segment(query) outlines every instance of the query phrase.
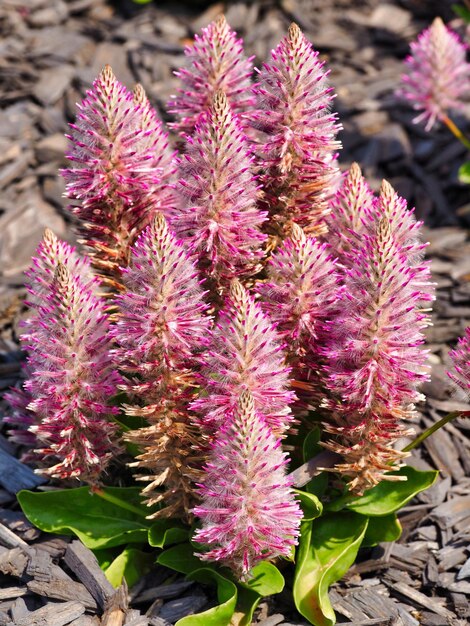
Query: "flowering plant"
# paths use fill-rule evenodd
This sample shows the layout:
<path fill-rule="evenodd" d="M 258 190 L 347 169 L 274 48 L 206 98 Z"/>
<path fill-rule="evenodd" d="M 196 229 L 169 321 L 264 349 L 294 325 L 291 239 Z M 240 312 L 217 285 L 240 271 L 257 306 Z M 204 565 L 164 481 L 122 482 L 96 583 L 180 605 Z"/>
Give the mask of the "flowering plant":
<path fill-rule="evenodd" d="M 429 131 L 439 122 L 443 123 L 466 148 L 470 151 L 470 140 L 461 130 L 450 116 L 450 111 L 462 111 L 465 101 L 470 100 L 470 63 L 466 61 L 468 47 L 451 28 L 447 27 L 440 18 L 436 18 L 430 27 L 424 30 L 415 41 L 411 43 L 411 53 L 405 61 L 405 72 L 402 77 L 402 83 L 397 95 L 408 101 L 419 113 L 414 119 L 414 123 L 425 122 L 425 131 Z M 460 167 L 459 176 L 461 182 L 470 183 L 470 163 L 465 163 Z M 456 7 L 463 18 L 468 20 L 468 8 Z"/>
<path fill-rule="evenodd" d="M 156 549 L 158 563 L 218 587 L 219 606 L 179 621 L 180 626 L 248 624 L 260 598 L 283 590 L 283 571 L 295 563 L 292 591 L 297 609 L 315 626 L 332 625 L 336 619 L 326 591 L 351 566 L 360 547 L 396 539 L 402 532 L 395 512 L 435 480 L 436 472 L 420 472 L 403 464 L 415 442 L 404 443 L 421 397 L 418 385 L 429 377 L 423 338 L 434 289 L 414 213 L 385 180 L 375 196 L 355 163 L 343 177 L 337 165 L 339 122 L 330 109 L 333 95 L 324 66 L 295 23 L 251 84 L 251 60 L 224 18 L 217 19 L 185 50 L 191 66 L 178 73 L 183 87 L 170 104 L 182 148 L 179 154 L 140 85 L 130 93 L 106 66 L 81 104 L 70 135 L 69 168 L 63 171 L 75 215 L 82 255 L 47 231 L 27 275 L 31 312 L 22 341 L 28 355 L 25 384 L 9 394 L 11 437 L 28 446 L 26 454 L 42 474 L 68 482 L 69 488 L 43 493 L 21 492 L 18 499 L 27 517 L 44 530 L 78 535 L 92 549 L 123 547 L 128 568 L 107 568 L 111 582 L 131 584 L 149 565 L 149 546 Z M 454 353 L 453 381 L 469 389 L 469 336 L 463 338 Z M 146 486 L 116 486 L 109 464 L 135 467 L 135 478 Z M 97 509 L 112 523 L 96 525 L 88 511 Z M 70 487 L 72 479 L 85 485 Z"/>

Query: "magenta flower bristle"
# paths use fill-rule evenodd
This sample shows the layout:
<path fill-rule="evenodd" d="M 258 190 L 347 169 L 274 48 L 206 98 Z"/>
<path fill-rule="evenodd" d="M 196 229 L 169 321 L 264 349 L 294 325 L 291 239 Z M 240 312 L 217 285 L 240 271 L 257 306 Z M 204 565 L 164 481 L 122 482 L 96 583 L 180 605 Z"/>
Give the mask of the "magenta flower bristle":
<path fill-rule="evenodd" d="M 185 48 L 185 54 L 188 58 L 189 66 L 176 72 L 182 83 L 182 87 L 179 92 L 168 104 L 168 109 L 179 120 L 170 126 L 182 134 L 191 134 L 207 112 L 217 91 L 224 91 L 234 113 L 239 114 L 251 110 L 256 100 L 251 90 L 252 58 L 246 58 L 243 49 L 243 43 L 230 28 L 224 16 L 221 16 L 202 30 L 202 35 L 196 35 L 193 44 Z"/>
<path fill-rule="evenodd" d="M 206 345 L 211 320 L 206 314 L 207 308 L 195 265 L 181 242 L 171 233 L 163 216 L 157 213 L 152 224 L 147 227 L 133 247 L 130 266 L 123 274 L 125 290 L 115 301 L 120 312 L 112 333 L 117 345 L 114 355 L 115 361 L 128 378 L 120 387 L 127 392 L 129 400 L 125 408 L 127 415 L 144 417 L 150 426 L 128 432 L 126 438 L 143 449 L 134 466 L 146 473 L 137 477 L 150 483 L 142 490 L 149 506 L 161 502 L 165 503 L 156 516 L 187 516 L 193 503 L 191 482 L 197 469 L 196 435 L 188 413 L 188 405 L 194 394 L 194 377 L 192 370 L 196 356 Z"/>
<path fill-rule="evenodd" d="M 449 353 L 452 361 L 453 367 L 448 373 L 448 375 L 458 387 L 460 387 L 468 395 L 470 395 L 470 327 L 466 327 L 464 336 L 459 339 L 456 348 Z"/>
<path fill-rule="evenodd" d="M 214 289 L 221 289 L 228 286 L 233 278 L 246 277 L 256 272 L 263 254 L 261 247 L 267 237 L 259 230 L 267 215 L 256 208 L 258 189 L 252 169 L 252 160 L 246 139 L 224 93 L 219 91 L 215 95 L 206 117 L 197 125 L 193 137 L 187 137 L 186 153 L 180 161 L 180 178 L 178 187 L 181 198 L 180 206 L 171 219 L 171 226 L 196 255 L 202 275 L 214 283 Z"/>
<path fill-rule="evenodd" d="M 203 526 L 195 532 L 194 541 L 205 545 L 210 549 L 197 555 L 202 561 L 214 561 L 232 569 L 237 576 L 243 580 L 249 579 L 252 568 L 259 562 L 282 556 L 288 557 L 297 541 L 302 514 L 291 489 L 291 484 L 286 476 L 287 455 L 282 452 L 279 441 L 268 427 L 265 417 L 255 410 L 255 400 L 249 392 L 245 391 L 241 395 L 233 412 L 226 415 L 213 447 L 200 488 L 202 503 L 193 510 L 201 520 Z"/>
<path fill-rule="evenodd" d="M 221 311 L 219 319 L 213 331 L 209 349 L 201 356 L 202 366 L 197 380 L 205 391 L 191 406 L 200 416 L 201 428 L 210 435 L 214 434 L 223 423 L 226 414 L 235 408 L 241 393 L 246 389 L 253 394 L 256 409 L 263 412 L 268 425 L 277 436 L 284 434 L 292 421 L 290 406 L 296 396 L 289 388 L 289 369 L 285 364 L 285 355 L 274 326 L 263 312 L 261 307 L 240 283 L 235 280 L 232 284 L 225 306 Z"/>
<path fill-rule="evenodd" d="M 359 245 L 348 252 L 347 269 L 343 277 L 346 297 L 342 299 L 339 314 L 330 324 L 329 343 L 324 350 L 328 395 L 323 405 L 331 411 L 334 423 L 327 424 L 327 430 L 338 436 L 338 440 L 330 442 L 329 448 L 343 455 L 344 463 L 335 467 L 351 478 L 350 488 L 358 494 L 386 477 L 394 462 L 399 462 L 404 455 L 393 449 L 393 443 L 406 432 L 402 421 L 415 416 L 414 403 L 422 399 L 417 386 L 429 378 L 422 331 L 430 322 L 424 305 L 434 299 L 428 263 L 422 261 L 423 244 L 419 240 L 419 224 L 390 185 L 384 181 L 376 204 L 375 232 L 363 233 Z"/>
<path fill-rule="evenodd" d="M 460 40 L 457 34 L 445 25 L 441 18 L 437 17 L 429 28 L 423 31 L 415 42 L 411 42 L 411 54 L 406 60 L 406 73 L 402 77 L 402 84 L 397 94 L 411 103 L 414 109 L 420 112 L 414 119 L 414 123 L 425 122 L 425 130 L 430 130 L 436 122 L 444 119 L 451 109 L 463 109 L 463 101 L 470 96 L 470 65 L 466 60 L 467 47 Z"/>
<path fill-rule="evenodd" d="M 173 156 L 168 144 L 168 136 L 156 114 L 151 108 L 141 86 L 137 87 L 134 96 L 115 78 L 110 67 L 106 66 L 79 107 L 76 123 L 71 126 L 69 158 L 73 167 L 63 170 L 68 198 L 80 201 L 70 209 L 79 219 L 79 232 L 96 269 L 106 285 L 113 291 L 121 289 L 121 269 L 128 264 L 130 247 L 138 235 L 151 220 L 155 211 L 168 212 L 173 208 L 173 195 L 170 184 L 174 175 Z"/>
<path fill-rule="evenodd" d="M 269 231 L 273 236 L 283 238 L 289 234 L 291 223 L 297 223 L 309 233 L 318 235 L 326 231 L 325 218 L 328 212 L 328 204 L 338 172 L 335 160 L 335 153 L 341 146 L 335 138 L 340 128 L 335 114 L 330 112 L 333 95 L 327 83 L 327 73 L 312 46 L 296 24 L 292 24 L 287 35 L 272 53 L 272 62 L 263 66 L 255 89 L 258 99 L 254 125 L 264 133 L 259 152 L 262 184 L 265 195 L 262 205 L 270 214 Z"/>

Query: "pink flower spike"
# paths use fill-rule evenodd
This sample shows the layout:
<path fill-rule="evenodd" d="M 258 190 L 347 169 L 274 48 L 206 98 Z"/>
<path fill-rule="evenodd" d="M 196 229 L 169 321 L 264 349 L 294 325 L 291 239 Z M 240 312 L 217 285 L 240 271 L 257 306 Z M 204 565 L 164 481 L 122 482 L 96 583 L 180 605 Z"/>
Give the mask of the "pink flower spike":
<path fill-rule="evenodd" d="M 213 282 L 215 292 L 228 287 L 232 279 L 250 276 L 259 269 L 259 262 L 263 255 L 262 245 L 267 237 L 259 230 L 266 217 L 256 206 L 258 188 L 252 170 L 252 157 L 249 152 L 246 138 L 236 118 L 232 112 L 225 93 L 217 91 L 206 117 L 197 125 L 193 136 L 187 138 L 187 152 L 180 162 L 180 179 L 178 187 L 181 198 L 181 205 L 171 218 L 171 225 L 177 236 L 182 238 L 197 256 L 202 276 L 209 279 L 209 286 Z"/>
<path fill-rule="evenodd" d="M 447 373 L 456 385 L 462 389 L 470 396 L 470 327 L 467 327 L 464 336 L 459 339 L 456 348 L 449 353 L 453 363 L 453 368 Z"/>
<path fill-rule="evenodd" d="M 337 191 L 330 204 L 330 212 L 326 219 L 328 227 L 327 239 L 333 253 L 341 263 L 347 263 L 347 251 L 359 244 L 362 235 L 375 220 L 375 201 L 373 193 L 363 176 L 358 163 L 353 163 L 343 180 L 341 187 Z"/>
<path fill-rule="evenodd" d="M 168 104 L 169 112 L 175 115 L 178 120 L 170 126 L 182 134 L 191 134 L 209 108 L 215 93 L 220 90 L 225 93 L 234 113 L 239 114 L 251 110 L 256 102 L 251 90 L 252 58 L 246 58 L 243 49 L 243 41 L 237 38 L 236 33 L 230 29 L 225 17 L 222 15 L 202 30 L 202 35 L 196 35 L 193 44 L 184 49 L 190 63 L 189 67 L 181 70 L 175 74 L 182 80 L 183 86 Z"/>
<path fill-rule="evenodd" d="M 94 294 L 95 282 L 83 282 L 82 277 L 90 271 L 85 261 L 77 262 L 70 247 L 70 258 L 66 253 L 67 244 L 56 245 L 65 256 L 64 263 L 56 259 L 56 267 L 48 289 L 43 280 L 45 272 L 41 268 L 41 255 L 50 247 L 47 241 L 41 244 L 30 275 L 33 279 L 31 284 L 33 315 L 28 324 L 28 332 L 21 338 L 29 352 L 28 367 L 33 374 L 24 386 L 32 400 L 27 408 L 35 414 L 36 422 L 29 430 L 36 435 L 38 443 L 34 454 L 46 467 L 38 471 L 49 476 L 62 479 L 75 478 L 95 485 L 109 462 L 120 450 L 116 442 L 117 427 L 110 418 L 118 411 L 110 402 L 121 380 L 110 361 L 109 321 L 105 311 L 105 303 Z M 33 281 L 36 272 L 39 280 Z"/>
<path fill-rule="evenodd" d="M 402 85 L 397 94 L 410 102 L 414 109 L 422 112 L 414 118 L 414 123 L 425 122 L 425 128 L 429 131 L 437 121 L 444 119 L 447 115 L 450 109 L 462 109 L 463 104 L 462 100 L 470 96 L 470 65 L 466 60 L 466 47 L 460 40 L 457 34 L 446 26 L 438 16 L 429 28 L 422 32 L 416 41 L 411 44 L 411 54 L 406 60 L 406 73 L 402 77 Z"/>
<path fill-rule="evenodd" d="M 296 24 L 291 24 L 287 35 L 272 53 L 272 62 L 262 68 L 255 90 L 258 98 L 257 111 L 253 117 L 255 126 L 265 133 L 259 150 L 260 166 L 263 172 L 261 179 L 265 196 L 262 208 L 266 208 L 270 213 L 269 234 L 282 239 L 289 234 L 291 222 L 299 224 L 309 233 L 317 236 L 326 232 L 325 218 L 328 213 L 328 202 L 333 192 L 338 173 L 334 155 L 341 145 L 335 138 L 340 128 L 335 114 L 330 112 L 333 95 L 327 83 L 327 73 L 312 46 Z"/>
<path fill-rule="evenodd" d="M 126 391 L 129 401 L 125 408 L 127 415 L 143 417 L 149 426 L 128 431 L 126 438 L 143 449 L 133 466 L 144 472 L 136 478 L 149 482 L 142 492 L 149 506 L 160 502 L 164 504 L 153 517 L 186 517 L 194 503 L 192 482 L 198 465 L 197 440 L 196 428 L 192 426 L 188 413 L 188 405 L 194 394 L 194 378 L 192 370 L 197 354 L 206 347 L 211 319 L 206 314 L 207 307 L 196 268 L 184 246 L 170 231 L 164 217 L 158 213 L 133 246 L 131 263 L 122 275 L 126 291 L 115 300 L 120 313 L 112 332 L 118 346 L 113 355 L 115 362 L 128 377 L 120 387 Z"/>
<path fill-rule="evenodd" d="M 252 568 L 259 562 L 278 557 L 288 557 L 297 541 L 302 513 L 290 487 L 285 471 L 287 460 L 276 438 L 270 430 L 263 415 L 256 412 L 254 399 L 248 391 L 242 393 L 233 415 L 227 415 L 214 443 L 211 456 L 200 489 L 202 503 L 194 509 L 195 515 L 201 518 L 202 527 L 195 532 L 194 540 L 209 547 L 209 551 L 196 554 L 202 561 L 215 561 L 230 568 L 242 580 L 249 579 Z"/>
<path fill-rule="evenodd" d="M 79 232 L 95 267 L 104 283 L 113 291 L 121 290 L 121 268 L 128 264 L 130 246 L 152 218 L 152 210 L 167 212 L 172 208 L 173 197 L 170 186 L 174 171 L 172 152 L 168 145 L 168 136 L 156 114 L 151 108 L 141 86 L 137 86 L 134 96 L 115 78 L 110 66 L 106 66 L 94 83 L 86 98 L 78 107 L 76 123 L 71 126 L 69 158 L 72 166 L 62 172 L 67 184 L 67 197 L 79 201 L 70 209 L 79 219 Z"/>
<path fill-rule="evenodd" d="M 350 489 L 359 494 L 383 479 L 392 479 L 386 473 L 406 455 L 393 448 L 393 444 L 406 433 L 403 421 L 415 416 L 414 404 L 423 398 L 418 391 L 419 384 L 429 379 L 429 368 L 426 363 L 427 353 L 421 348 L 424 341 L 422 331 L 430 322 L 425 305 L 434 299 L 434 286 L 430 281 L 429 263 L 421 261 L 423 245 L 419 240 L 419 226 L 404 202 L 385 180 L 376 203 L 375 229 L 361 235 L 361 245 L 348 251 L 347 269 L 344 276 L 345 297 L 341 303 L 339 315 L 331 323 L 328 344 L 324 350 L 328 395 L 323 405 L 331 411 L 333 420 L 325 429 L 338 437 L 326 447 L 344 456 L 344 462 L 334 468 L 351 478 Z"/>
<path fill-rule="evenodd" d="M 220 318 L 213 331 L 209 349 L 201 357 L 202 367 L 197 379 L 205 392 L 191 406 L 200 416 L 201 427 L 209 436 L 215 434 L 224 422 L 226 414 L 234 410 L 242 392 L 247 389 L 253 396 L 256 410 L 262 411 L 268 425 L 277 436 L 284 435 L 293 418 L 289 406 L 295 398 L 295 394 L 289 390 L 289 376 L 290 370 L 285 364 L 285 357 L 275 329 L 263 312 L 260 306 L 239 282 L 234 280 L 225 306 L 220 313 Z"/>
<path fill-rule="evenodd" d="M 257 286 L 257 291 L 261 296 L 261 305 L 276 324 L 280 336 L 285 341 L 289 364 L 293 367 L 292 375 L 295 389 L 303 388 L 305 398 L 312 402 L 314 394 L 317 399 L 321 392 L 319 368 L 321 347 L 325 342 L 325 323 L 334 315 L 340 291 L 338 275 L 335 262 L 331 256 L 328 246 L 312 237 L 307 237 L 299 225 L 293 223 L 291 235 L 276 250 L 270 259 L 267 266 L 268 281 Z"/>

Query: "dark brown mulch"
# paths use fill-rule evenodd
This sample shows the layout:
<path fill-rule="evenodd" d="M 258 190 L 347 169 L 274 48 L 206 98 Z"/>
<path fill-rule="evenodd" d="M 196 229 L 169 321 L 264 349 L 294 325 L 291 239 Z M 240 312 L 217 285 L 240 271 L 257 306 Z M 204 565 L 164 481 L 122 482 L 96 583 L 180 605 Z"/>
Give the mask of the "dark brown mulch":
<path fill-rule="evenodd" d="M 2 0 L 0 7 L 0 351 L 0 392 L 19 381 L 21 354 L 18 348 L 18 323 L 23 315 L 23 273 L 46 225 L 63 238 L 73 239 L 62 197 L 64 186 L 57 172 L 64 162 L 66 123 L 73 118 L 76 103 L 105 63 L 110 63 L 119 79 L 130 86 L 139 80 L 160 110 L 178 84 L 172 72 L 183 64 L 183 46 L 199 29 L 222 12 L 245 39 L 248 51 L 256 56 L 258 64 L 279 41 L 292 18 L 299 23 L 329 64 L 337 94 L 336 107 L 343 122 L 341 164 L 358 160 L 375 189 L 386 176 L 425 221 L 438 292 L 433 325 L 427 333 L 434 376 L 424 391 L 428 397 L 418 429 L 427 426 L 447 412 L 469 407 L 451 388 L 445 374 L 449 349 L 470 321 L 470 201 L 468 188 L 458 184 L 457 171 L 466 151 L 443 129 L 430 135 L 412 123 L 412 113 L 393 96 L 409 41 L 438 14 L 451 20 L 450 1 L 408 0 L 387 3 L 377 0 L 275 0 L 204 3 L 200 2 L 162 3 L 139 10 L 132 5 L 93 0 Z M 468 422 L 457 421 L 439 432 L 413 455 L 412 463 L 421 468 L 440 468 L 439 482 L 401 512 L 404 535 L 399 542 L 363 552 L 357 564 L 333 590 L 332 599 L 340 621 L 356 625 L 459 626 L 469 623 L 470 563 L 470 447 Z M 35 486 L 34 475 L 13 460 L 14 449 L 4 439 L 0 441 L 0 624 L 62 626 L 164 625 L 192 612 L 203 610 L 213 601 L 212 592 L 157 568 L 129 592 L 111 590 L 80 543 L 38 533 L 19 514 L 14 495 L 19 488 Z M 305 623 L 294 610 L 288 591 L 260 605 L 255 623 L 269 626 Z M 469 130 L 464 116 L 458 122 Z M 0 401 L 0 415 L 7 407 Z"/>

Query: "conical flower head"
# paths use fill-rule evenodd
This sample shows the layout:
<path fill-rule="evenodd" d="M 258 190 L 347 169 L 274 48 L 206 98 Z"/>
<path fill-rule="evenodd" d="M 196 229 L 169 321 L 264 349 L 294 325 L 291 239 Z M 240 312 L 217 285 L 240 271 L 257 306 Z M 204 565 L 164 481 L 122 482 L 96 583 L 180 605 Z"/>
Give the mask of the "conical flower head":
<path fill-rule="evenodd" d="M 169 110 L 179 120 L 171 126 L 182 133 L 190 134 L 205 115 L 211 104 L 215 93 L 220 90 L 225 93 L 234 112 L 238 114 L 249 110 L 254 106 L 255 100 L 251 90 L 252 58 L 246 58 L 243 49 L 243 43 L 230 28 L 224 16 L 221 16 L 202 30 L 202 35 L 196 35 L 193 44 L 184 49 L 190 63 L 189 67 L 179 70 L 176 74 L 182 81 L 183 87 L 168 105 Z"/>
<path fill-rule="evenodd" d="M 202 365 L 198 380 L 205 393 L 192 404 L 193 408 L 200 416 L 201 428 L 210 435 L 215 434 L 223 423 L 227 413 L 234 410 L 242 392 L 248 390 L 253 396 L 256 409 L 262 411 L 268 425 L 277 436 L 285 433 L 292 419 L 289 405 L 296 397 L 289 389 L 289 369 L 285 364 L 285 356 L 274 327 L 263 312 L 261 307 L 238 281 L 233 281 L 228 298 L 213 331 L 209 348 L 201 357 Z"/>
<path fill-rule="evenodd" d="M 200 560 L 215 561 L 232 569 L 238 577 L 244 580 L 249 579 L 252 568 L 259 562 L 281 556 L 288 557 L 297 541 L 302 514 L 290 488 L 291 484 L 285 475 L 286 455 L 282 452 L 281 440 L 276 438 L 268 427 L 264 416 L 256 412 L 253 398 L 249 392 L 243 392 L 239 400 L 238 405 L 232 415 L 227 415 L 214 443 L 210 458 L 200 490 L 202 504 L 193 511 L 202 520 L 202 528 L 196 531 L 194 540 L 209 547 L 209 551 L 198 554 Z"/>
<path fill-rule="evenodd" d="M 353 163 L 343 180 L 342 184 L 332 199 L 330 205 L 330 212 L 326 219 L 328 230 L 327 239 L 333 253 L 341 263 L 347 263 L 348 257 L 347 253 L 352 247 L 356 247 L 363 233 L 370 228 L 374 229 L 375 217 L 375 199 L 373 193 L 362 174 L 360 167 L 357 163 Z"/>
<path fill-rule="evenodd" d="M 259 231 L 266 214 L 259 211 L 256 206 L 258 190 L 252 167 L 252 160 L 246 139 L 224 93 L 217 91 L 207 115 L 196 127 L 194 135 L 187 137 L 187 151 L 180 161 L 179 181 L 178 188 L 181 194 L 181 206 L 172 216 L 171 225 L 177 235 L 184 239 L 197 256 L 202 275 L 215 281 L 215 288 L 227 287 L 232 278 L 250 275 L 255 271 L 263 253 L 261 246 L 267 237 Z"/>
<path fill-rule="evenodd" d="M 462 389 L 470 396 L 470 327 L 467 327 L 464 336 L 459 339 L 456 348 L 449 353 L 453 363 L 453 368 L 448 372 L 448 376 L 452 379 L 455 384 Z"/>
<path fill-rule="evenodd" d="M 23 341 L 29 351 L 28 366 L 33 374 L 25 386 L 32 399 L 27 408 L 36 414 L 37 424 L 29 428 L 37 437 L 38 447 L 34 452 L 46 467 L 40 471 L 46 475 L 63 479 L 75 477 L 92 484 L 97 482 L 111 459 L 119 450 L 116 441 L 116 426 L 111 420 L 117 409 L 110 405 L 110 400 L 116 392 L 120 379 L 110 361 L 109 321 L 103 304 L 90 286 L 82 282 L 80 271 L 73 274 L 66 264 L 58 263 L 48 290 L 40 283 L 42 295 L 41 303 L 34 304 L 34 313 Z M 68 265 L 74 267 L 76 260 Z"/>
<path fill-rule="evenodd" d="M 461 109 L 463 105 L 463 99 L 470 97 L 470 65 L 466 60 L 466 47 L 460 40 L 457 34 L 446 26 L 438 16 L 429 28 L 422 32 L 417 40 L 411 44 L 411 54 L 406 60 L 406 73 L 402 77 L 402 85 L 398 93 L 412 104 L 413 108 L 421 113 L 414 118 L 415 123 L 426 122 L 426 130 L 430 130 L 436 122 L 446 117 L 450 109 Z"/>
<path fill-rule="evenodd" d="M 292 375 L 296 389 L 303 389 L 310 402 L 320 393 L 320 349 L 325 343 L 325 322 L 335 314 L 340 291 L 338 274 L 335 263 L 326 244 L 306 235 L 300 226 L 293 224 L 291 234 L 276 250 L 269 260 L 267 267 L 268 281 L 258 286 L 257 290 L 261 297 L 261 305 L 275 323 L 280 336 L 285 341 L 288 362 L 293 368 Z"/>
<path fill-rule="evenodd" d="M 128 264 L 130 246 L 152 217 L 151 206 L 165 212 L 171 208 L 172 196 L 168 186 L 174 172 L 168 145 L 168 137 L 155 113 L 151 111 L 142 89 L 138 87 L 135 98 L 115 77 L 108 65 L 96 80 L 84 101 L 79 105 L 76 123 L 71 125 L 69 160 L 74 166 L 64 170 L 63 175 L 67 183 L 67 196 L 80 202 L 71 209 L 79 220 L 79 231 L 96 268 L 106 284 L 114 291 L 121 289 L 120 268 Z"/>
<path fill-rule="evenodd" d="M 340 127 L 330 110 L 333 94 L 327 82 L 327 74 L 311 44 L 296 25 L 292 24 L 287 35 L 272 53 L 272 62 L 262 68 L 256 88 L 258 100 L 254 124 L 266 134 L 259 152 L 261 169 L 265 172 L 261 177 L 265 194 L 265 205 L 269 212 L 272 220 L 269 225 L 273 235 L 283 238 L 287 235 L 293 222 L 305 228 L 307 232 L 317 235 L 324 233 L 326 229 L 324 219 L 328 212 L 328 201 L 334 190 L 333 186 L 337 176 L 337 168 L 335 164 L 335 151 L 341 146 L 335 137 Z"/>
<path fill-rule="evenodd" d="M 391 469 L 389 464 L 399 460 L 403 455 L 392 448 L 393 443 L 406 432 L 402 420 L 415 416 L 413 404 L 421 399 L 417 386 L 429 377 L 429 369 L 426 365 L 426 353 L 421 347 L 424 342 L 422 331 L 430 322 L 423 306 L 433 299 L 433 286 L 430 282 L 429 264 L 421 260 L 423 245 L 418 238 L 419 225 L 390 185 L 384 181 L 376 206 L 375 231 L 362 235 L 362 245 L 348 253 L 350 257 L 344 278 L 345 296 L 341 303 L 340 314 L 330 324 L 329 345 L 324 349 L 329 397 L 325 404 L 332 412 L 336 424 L 327 426 L 327 430 L 339 436 L 339 443 L 331 443 L 328 447 L 344 456 L 345 462 L 336 468 L 352 478 L 350 488 L 358 493 L 387 477 L 383 474 Z"/>
<path fill-rule="evenodd" d="M 128 378 L 121 387 L 127 392 L 129 403 L 125 407 L 127 415 L 144 417 L 149 426 L 128 432 L 126 439 L 139 446 L 142 451 L 133 465 L 142 472 L 137 478 L 149 483 L 142 492 L 149 505 L 164 503 L 154 517 L 186 517 L 194 503 L 192 483 L 199 464 L 197 435 L 188 414 L 188 404 L 193 395 L 194 383 L 191 368 L 195 361 L 195 355 L 203 349 L 207 342 L 210 320 L 206 315 L 206 308 L 196 267 L 182 243 L 171 233 L 163 216 L 158 213 L 153 222 L 140 236 L 133 248 L 130 266 L 124 271 L 123 279 L 126 290 L 116 301 L 119 312 L 112 334 L 118 345 L 113 357 Z"/>

